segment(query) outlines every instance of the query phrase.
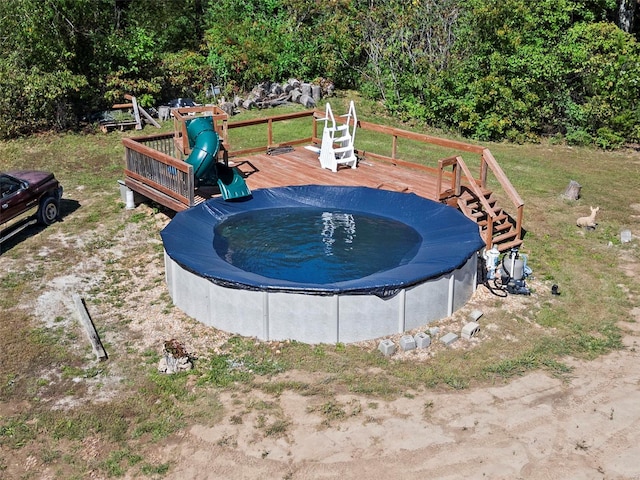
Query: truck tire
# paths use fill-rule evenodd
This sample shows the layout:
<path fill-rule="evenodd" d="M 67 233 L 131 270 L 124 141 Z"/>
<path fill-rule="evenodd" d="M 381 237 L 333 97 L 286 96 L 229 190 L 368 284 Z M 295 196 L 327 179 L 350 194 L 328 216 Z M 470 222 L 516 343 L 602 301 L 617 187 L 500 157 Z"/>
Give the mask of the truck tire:
<path fill-rule="evenodd" d="M 38 222 L 44 225 L 48 226 L 54 223 L 58 219 L 59 215 L 59 205 L 58 200 L 54 197 L 50 196 L 43 199 L 38 210 L 37 214 Z"/>

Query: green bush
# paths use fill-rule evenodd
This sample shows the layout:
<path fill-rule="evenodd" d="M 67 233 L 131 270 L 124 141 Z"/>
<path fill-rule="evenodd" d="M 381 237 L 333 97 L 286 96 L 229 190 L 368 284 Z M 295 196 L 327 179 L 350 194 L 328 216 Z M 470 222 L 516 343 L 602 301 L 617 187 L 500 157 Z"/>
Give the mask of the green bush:
<path fill-rule="evenodd" d="M 5 138 L 20 136 L 47 129 L 61 130 L 74 128 L 78 120 L 78 113 L 74 107 L 78 104 L 88 84 L 84 77 L 62 70 L 52 73 L 42 72 L 36 66 L 28 71 L 16 70 L 5 64 L 0 63 L 0 130 L 0 137 Z"/>
<path fill-rule="evenodd" d="M 575 146 L 587 146 L 592 145 L 594 141 L 594 137 L 584 129 L 578 129 L 570 127 L 567 131 L 565 138 L 568 145 Z"/>
<path fill-rule="evenodd" d="M 437 127 L 454 129 L 463 135 L 481 140 L 535 141 L 542 136 L 565 135 L 570 144 L 596 145 L 607 149 L 638 140 L 640 112 L 640 77 L 637 67 L 640 63 L 638 44 L 633 36 L 625 33 L 611 23 L 602 21 L 616 4 L 610 1 L 591 3 L 549 0 L 530 2 L 523 0 L 471 0 L 462 8 L 454 26 L 455 41 L 453 45 L 443 42 L 439 46 L 439 52 L 448 52 L 442 68 L 438 68 L 437 57 L 431 57 L 432 69 L 422 68 L 416 53 L 425 49 L 426 40 L 434 40 L 438 21 L 421 14 L 420 9 L 398 13 L 395 2 L 389 2 L 383 15 L 370 17 L 373 32 L 379 32 L 376 44 L 370 46 L 371 63 L 365 78 L 366 92 L 371 95 L 379 90 L 377 97 L 383 100 L 388 109 L 401 117 L 418 118 Z M 438 6 L 442 19 L 446 16 L 448 2 L 440 2 Z"/>
<path fill-rule="evenodd" d="M 204 100 L 203 96 L 205 92 L 214 81 L 214 75 L 213 70 L 209 64 L 206 57 L 196 52 L 190 51 L 182 51 L 174 53 L 168 53 L 164 54 L 161 61 L 162 79 L 162 100 L 168 100 L 173 98 L 188 97 Z"/>
<path fill-rule="evenodd" d="M 602 127 L 597 130 L 597 135 L 595 141 L 596 146 L 605 150 L 610 150 L 618 148 L 622 146 L 625 142 L 625 138 L 619 134 L 615 132 L 608 127 Z"/>
<path fill-rule="evenodd" d="M 579 23 L 569 29 L 563 42 L 558 49 L 568 67 L 567 88 L 571 96 L 566 113 L 566 122 L 568 126 L 578 129 L 583 129 L 596 138 L 596 144 L 603 148 L 614 148 L 628 141 L 638 141 L 638 121 L 640 117 L 640 75 L 636 66 L 640 64 L 640 47 L 633 36 L 623 32 L 610 23 Z"/>

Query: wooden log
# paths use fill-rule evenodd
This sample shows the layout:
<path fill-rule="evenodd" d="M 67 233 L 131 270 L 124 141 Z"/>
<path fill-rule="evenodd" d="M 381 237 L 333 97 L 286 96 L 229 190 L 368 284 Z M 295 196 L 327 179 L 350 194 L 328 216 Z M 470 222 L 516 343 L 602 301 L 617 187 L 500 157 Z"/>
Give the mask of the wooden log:
<path fill-rule="evenodd" d="M 302 96 L 302 92 L 298 88 L 294 89 L 290 92 L 291 96 L 291 101 L 295 103 L 298 103 L 301 96 Z"/>
<path fill-rule="evenodd" d="M 287 94 L 283 94 L 276 98 L 268 98 L 255 103 L 260 108 L 269 108 L 277 106 L 282 105 L 288 102 L 291 96 Z"/>
<path fill-rule="evenodd" d="M 256 105 L 255 99 L 251 97 L 249 97 L 242 103 L 243 108 L 248 110 L 254 108 Z"/>
<path fill-rule="evenodd" d="M 235 108 L 234 104 L 230 102 L 223 102 L 220 106 L 220 107 L 229 117 L 233 116 Z"/>
<path fill-rule="evenodd" d="M 78 294 L 74 294 L 73 299 L 80 316 L 80 320 L 84 328 L 88 338 L 92 346 L 93 351 L 99 361 L 105 361 L 108 357 L 99 337 L 94 325 L 89 315 L 83 300 Z"/>
<path fill-rule="evenodd" d="M 317 104 L 321 99 L 322 95 L 321 87 L 318 85 L 312 85 L 311 88 L 311 95 L 314 100 Z"/>
<path fill-rule="evenodd" d="M 315 107 L 316 103 L 311 96 L 303 94 L 299 97 L 298 102 L 306 108 L 311 108 Z"/>
<path fill-rule="evenodd" d="M 580 197 L 580 192 L 582 187 L 577 181 L 571 180 L 565 191 L 561 196 L 568 200 L 578 200 Z"/>

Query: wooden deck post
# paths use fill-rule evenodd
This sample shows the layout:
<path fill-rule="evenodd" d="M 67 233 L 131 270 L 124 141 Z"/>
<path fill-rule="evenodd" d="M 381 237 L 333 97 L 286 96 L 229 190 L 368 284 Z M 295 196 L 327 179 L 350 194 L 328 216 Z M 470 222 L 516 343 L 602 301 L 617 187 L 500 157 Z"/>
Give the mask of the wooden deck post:
<path fill-rule="evenodd" d="M 271 118 L 268 120 L 267 131 L 267 146 L 270 147 L 273 145 L 273 122 Z"/>
<path fill-rule="evenodd" d="M 488 168 L 487 159 L 486 161 L 485 154 L 486 150 L 482 153 L 481 157 L 480 170 L 479 174 L 480 176 L 480 185 L 482 189 L 486 189 L 487 182 Z"/>

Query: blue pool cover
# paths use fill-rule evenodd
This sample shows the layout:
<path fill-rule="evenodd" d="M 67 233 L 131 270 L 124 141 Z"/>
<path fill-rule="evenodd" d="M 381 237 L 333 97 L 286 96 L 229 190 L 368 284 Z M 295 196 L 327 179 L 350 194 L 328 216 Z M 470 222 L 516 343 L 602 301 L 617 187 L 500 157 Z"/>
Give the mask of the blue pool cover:
<path fill-rule="evenodd" d="M 320 295 L 349 294 L 368 294 L 386 297 L 394 295 L 400 290 L 446 274 L 465 264 L 468 259 L 485 246 L 479 234 L 477 225 L 454 208 L 415 195 L 361 187 L 348 187 L 308 185 L 256 190 L 249 198 L 231 202 L 216 198 L 177 214 L 161 233 L 166 254 L 183 268 L 224 287 L 273 292 L 291 292 Z M 219 256 L 214 247 L 217 226 L 234 216 L 262 210 L 293 208 L 321 209 L 382 217 L 403 223 L 415 230 L 421 239 L 412 258 L 400 265 L 359 278 L 331 283 L 314 282 L 316 267 L 310 267 L 303 280 L 293 281 L 265 276 L 236 267 Z"/>

